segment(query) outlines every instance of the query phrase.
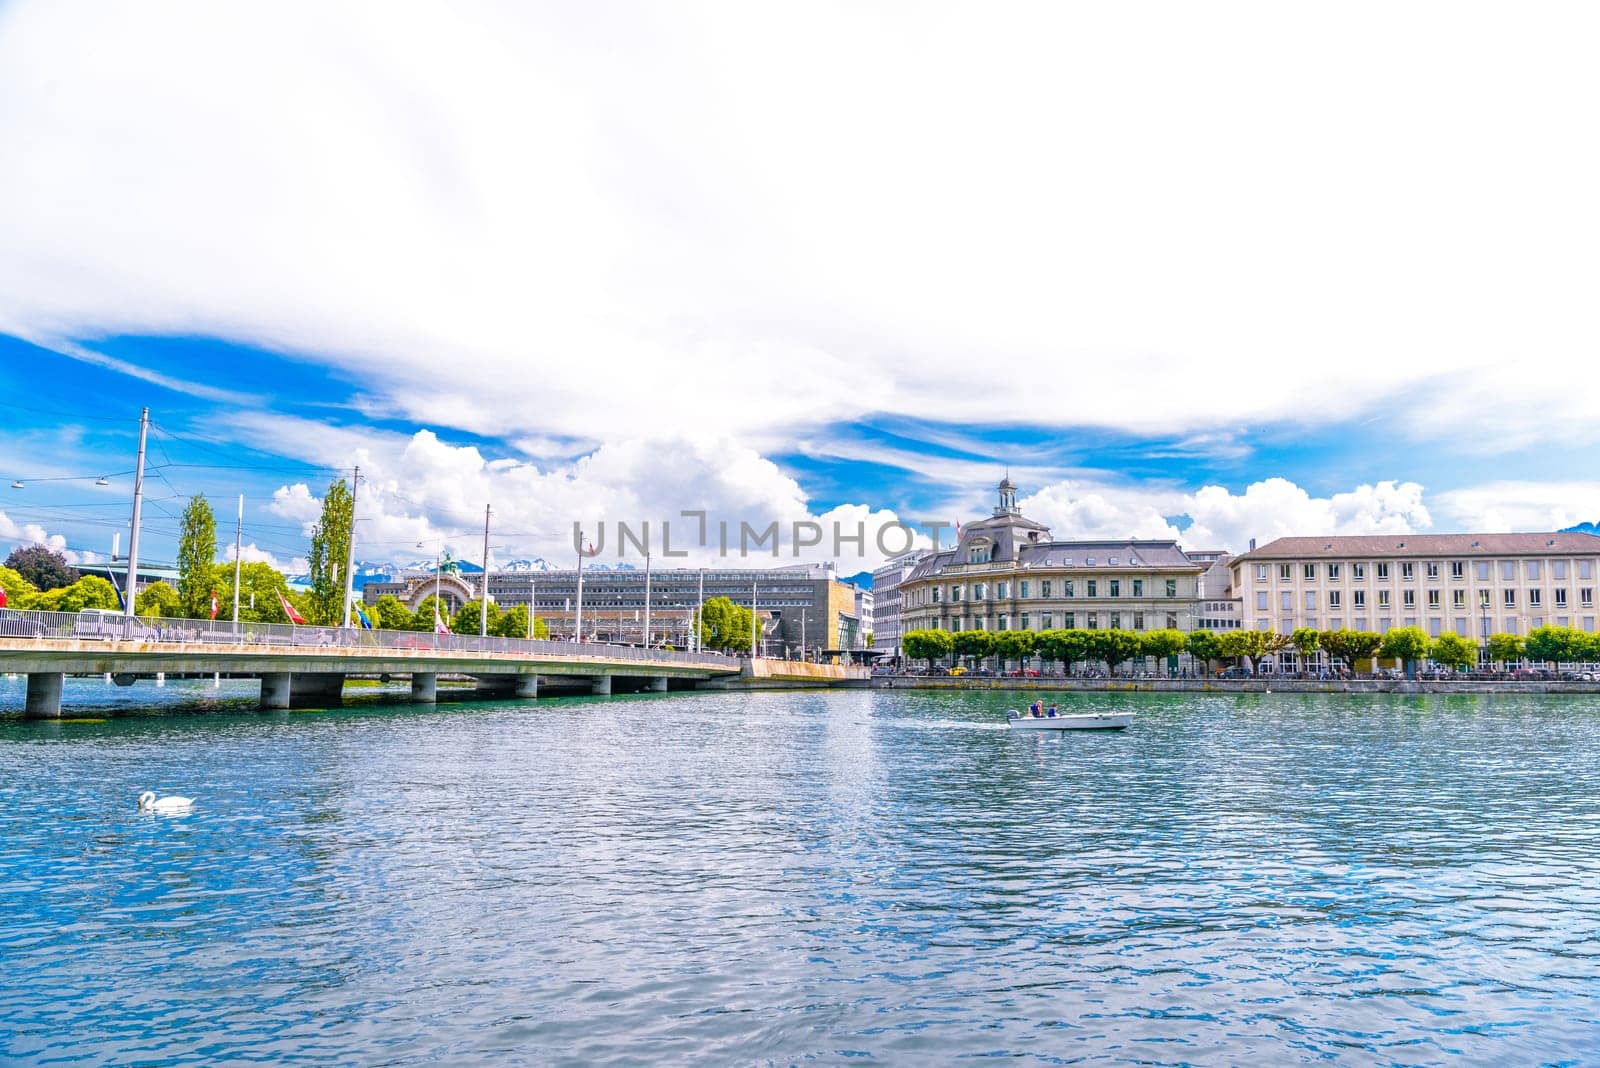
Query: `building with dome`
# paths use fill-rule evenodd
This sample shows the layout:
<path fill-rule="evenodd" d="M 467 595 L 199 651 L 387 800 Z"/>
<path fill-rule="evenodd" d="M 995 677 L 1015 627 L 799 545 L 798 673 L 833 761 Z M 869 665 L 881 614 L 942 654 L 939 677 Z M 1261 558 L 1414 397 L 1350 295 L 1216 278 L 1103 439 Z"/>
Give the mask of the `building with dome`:
<path fill-rule="evenodd" d="M 1211 563 L 1191 559 L 1175 541 L 1135 539 L 1063 541 L 1053 539 L 1048 527 L 1021 514 L 1016 502 L 1017 488 L 1008 476 L 999 483 L 997 503 L 990 518 L 960 526 L 956 547 L 925 556 L 898 585 L 900 632 L 919 629 L 972 630 L 1121 629 L 1139 631 L 1162 629 L 1194 630 L 1199 616 L 1202 577 Z"/>

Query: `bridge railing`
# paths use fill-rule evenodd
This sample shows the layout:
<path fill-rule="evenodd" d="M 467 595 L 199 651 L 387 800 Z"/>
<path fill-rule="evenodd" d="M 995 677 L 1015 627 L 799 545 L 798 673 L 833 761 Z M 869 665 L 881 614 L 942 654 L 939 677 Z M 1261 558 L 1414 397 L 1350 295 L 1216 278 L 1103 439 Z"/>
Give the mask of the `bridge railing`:
<path fill-rule="evenodd" d="M 715 652 L 691 652 L 613 644 L 434 633 L 430 631 L 374 630 L 266 623 L 133 617 L 95 612 L 71 613 L 0 609 L 0 639 L 125 640 L 192 646 L 296 646 L 315 649 L 360 651 L 397 650 L 478 653 L 506 653 L 538 656 L 596 657 L 647 662 L 736 666 L 736 659 Z"/>

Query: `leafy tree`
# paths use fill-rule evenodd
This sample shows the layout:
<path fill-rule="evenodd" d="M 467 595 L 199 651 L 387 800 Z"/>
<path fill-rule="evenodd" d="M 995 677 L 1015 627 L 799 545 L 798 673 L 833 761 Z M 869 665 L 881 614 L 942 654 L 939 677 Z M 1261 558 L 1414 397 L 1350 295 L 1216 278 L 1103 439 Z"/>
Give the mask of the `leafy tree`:
<path fill-rule="evenodd" d="M 995 647 L 995 635 L 987 631 L 979 630 L 963 630 L 952 635 L 952 650 L 958 656 L 973 660 L 980 660 L 992 654 Z"/>
<path fill-rule="evenodd" d="M 1428 655 L 1436 662 L 1458 670 L 1463 670 L 1471 666 L 1477 659 L 1478 649 L 1476 644 L 1452 631 L 1446 631 L 1432 642 Z"/>
<path fill-rule="evenodd" d="M 1140 638 L 1136 633 L 1122 630 L 1103 629 L 1088 632 L 1087 659 L 1103 661 L 1109 671 L 1114 673 L 1117 666 L 1138 655 L 1141 647 Z"/>
<path fill-rule="evenodd" d="M 1343 629 L 1336 631 L 1325 631 L 1320 633 L 1320 645 L 1331 657 L 1343 659 L 1351 670 L 1355 670 L 1358 661 L 1371 658 L 1382 644 L 1382 636 L 1372 632 Z"/>
<path fill-rule="evenodd" d="M 1489 660 L 1507 665 L 1520 661 L 1524 654 L 1524 641 L 1519 635 L 1506 633 L 1496 633 L 1490 635 L 1487 641 Z"/>
<path fill-rule="evenodd" d="M 307 619 L 311 618 L 306 595 L 292 591 L 285 576 L 270 564 L 259 561 L 239 565 L 240 589 L 240 621 L 245 622 L 283 624 L 289 622 L 278 600 L 280 593 Z M 219 568 L 218 596 L 221 607 L 218 619 L 232 619 L 233 577 L 232 568 Z M 209 616 L 209 606 L 205 614 Z"/>
<path fill-rule="evenodd" d="M 30 586 L 39 591 L 48 591 L 68 586 L 78 581 L 80 573 L 68 563 L 64 555 L 43 544 L 36 544 L 14 549 L 6 559 L 4 566 L 22 577 Z M 7 586 L 8 593 L 23 592 Z"/>
<path fill-rule="evenodd" d="M 35 594 L 39 591 L 34 584 L 18 572 L 8 566 L 0 565 L 0 588 L 6 592 L 8 599 L 17 599 L 9 605 L 15 609 L 22 598 Z"/>
<path fill-rule="evenodd" d="M 115 591 L 108 581 L 97 576 L 82 576 L 74 584 L 32 594 L 23 606 L 32 610 L 73 613 L 89 608 L 117 609 L 119 605 Z"/>
<path fill-rule="evenodd" d="M 216 550 L 216 526 L 213 512 L 203 495 L 198 494 L 190 498 L 181 519 L 178 559 L 179 580 L 177 590 L 179 598 L 180 615 L 189 618 L 209 617 L 211 596 L 217 585 Z"/>
<path fill-rule="evenodd" d="M 528 620 L 529 610 L 527 605 L 517 605 L 500 615 L 497 621 L 491 622 L 490 633 L 499 637 L 525 639 L 528 637 Z M 534 622 L 534 638 L 549 638 L 549 627 L 543 618 L 535 617 Z"/>
<path fill-rule="evenodd" d="M 438 609 L 438 618 L 449 625 L 452 618 L 448 602 L 442 597 L 437 598 L 432 594 L 421 601 L 408 629 L 408 630 L 428 632 L 435 630 L 435 609 Z"/>
<path fill-rule="evenodd" d="M 1317 652 L 1320 646 L 1320 634 L 1315 628 L 1296 628 L 1290 635 L 1290 641 L 1301 657 L 1308 659 Z"/>
<path fill-rule="evenodd" d="M 1588 638 L 1581 632 L 1569 627 L 1547 626 L 1531 629 L 1524 646 L 1527 658 L 1535 662 L 1568 663 L 1583 659 Z"/>
<path fill-rule="evenodd" d="M 993 652 L 1002 662 L 1012 660 L 1020 663 L 1034 652 L 1037 643 L 1036 632 L 1023 630 L 996 631 Z"/>
<path fill-rule="evenodd" d="M 1165 667 L 1164 663 L 1184 651 L 1188 643 L 1187 635 L 1177 629 L 1156 629 L 1143 635 L 1141 645 L 1142 654 L 1156 659 L 1158 669 Z"/>
<path fill-rule="evenodd" d="M 697 615 L 696 624 L 699 630 L 700 642 L 703 648 L 735 652 L 749 651 L 751 647 L 752 616 L 750 608 L 737 605 L 725 596 L 709 598 Z"/>
<path fill-rule="evenodd" d="M 930 670 L 934 667 L 934 661 L 949 656 L 952 651 L 953 644 L 950 632 L 939 629 L 920 629 L 906 632 L 902 637 L 901 644 L 905 656 L 912 660 L 925 660 Z"/>
<path fill-rule="evenodd" d="M 415 619 L 414 614 L 392 594 L 383 594 L 367 611 L 376 628 L 387 630 L 412 630 Z"/>
<path fill-rule="evenodd" d="M 1193 631 L 1187 637 L 1187 650 L 1192 658 L 1202 664 L 1204 670 L 1209 670 L 1211 663 L 1223 656 L 1219 637 L 1213 632 L 1202 629 Z"/>
<path fill-rule="evenodd" d="M 1394 628 L 1384 635 L 1379 651 L 1383 657 L 1403 661 L 1407 677 L 1412 677 L 1416 662 L 1427 657 L 1431 643 L 1428 634 L 1418 626 Z"/>
<path fill-rule="evenodd" d="M 139 616 L 172 618 L 181 616 L 181 605 L 178 591 L 163 581 L 157 581 L 145 587 L 138 595 L 135 602 L 135 611 Z"/>
<path fill-rule="evenodd" d="M 482 602 L 477 598 L 465 603 L 458 609 L 450 623 L 453 632 L 462 635 L 479 635 L 482 610 Z M 500 617 L 500 608 L 491 600 L 488 605 L 487 614 L 489 633 L 494 634 L 494 628 Z"/>
<path fill-rule="evenodd" d="M 320 519 L 313 531 L 309 555 L 311 591 L 307 616 L 309 622 L 326 626 L 339 625 L 344 593 L 344 568 L 348 558 L 353 522 L 353 499 L 349 488 L 342 479 L 335 479 L 330 484 L 323 500 Z M 432 627 L 431 614 L 428 629 Z"/>
<path fill-rule="evenodd" d="M 1263 644 L 1260 632 L 1249 630 L 1232 630 L 1218 636 L 1218 651 L 1221 657 L 1239 662 L 1249 658 L 1259 657 Z"/>
<path fill-rule="evenodd" d="M 875 640 L 875 634 L 871 630 L 865 633 L 864 644 L 865 648 L 870 649 L 874 648 Z"/>

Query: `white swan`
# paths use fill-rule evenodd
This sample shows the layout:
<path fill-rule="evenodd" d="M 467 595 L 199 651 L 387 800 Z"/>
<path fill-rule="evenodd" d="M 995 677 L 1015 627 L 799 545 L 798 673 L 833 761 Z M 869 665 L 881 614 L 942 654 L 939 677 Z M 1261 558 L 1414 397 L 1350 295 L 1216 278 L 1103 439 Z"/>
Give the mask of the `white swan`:
<path fill-rule="evenodd" d="M 140 811 L 164 813 L 174 813 L 188 810 L 194 803 L 193 799 L 179 796 L 171 796 L 163 797 L 158 800 L 155 793 L 147 790 L 140 795 L 138 801 Z"/>

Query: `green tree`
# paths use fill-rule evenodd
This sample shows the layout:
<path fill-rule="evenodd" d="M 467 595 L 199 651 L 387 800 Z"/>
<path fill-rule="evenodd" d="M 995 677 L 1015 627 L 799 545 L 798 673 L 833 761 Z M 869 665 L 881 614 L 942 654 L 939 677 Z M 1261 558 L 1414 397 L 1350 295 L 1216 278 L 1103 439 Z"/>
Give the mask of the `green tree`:
<path fill-rule="evenodd" d="M 529 610 L 527 605 L 517 605 L 499 615 L 498 621 L 491 622 L 490 633 L 499 637 L 523 639 L 528 638 L 528 620 Z M 548 638 L 549 634 L 548 625 L 544 619 L 536 617 L 534 621 L 534 638 Z"/>
<path fill-rule="evenodd" d="M 1493 662 L 1509 665 L 1521 661 L 1524 654 L 1524 642 L 1520 636 L 1508 633 L 1498 633 L 1490 635 L 1487 641 L 1489 659 Z"/>
<path fill-rule="evenodd" d="M 436 623 L 435 608 L 439 619 L 449 625 L 452 615 L 447 600 L 430 595 L 421 601 L 407 630 L 427 632 L 434 631 Z"/>
<path fill-rule="evenodd" d="M 709 598 L 703 606 L 696 620 L 702 648 L 734 652 L 748 651 L 751 647 L 752 616 L 749 608 L 738 605 L 725 596 Z"/>
<path fill-rule="evenodd" d="M 1212 662 L 1223 657 L 1219 636 L 1208 630 L 1194 630 L 1187 637 L 1187 650 L 1192 658 L 1200 664 L 1202 672 L 1209 671 Z"/>
<path fill-rule="evenodd" d="M 6 592 L 10 607 L 17 608 L 21 600 L 38 592 L 37 587 L 23 575 L 8 566 L 0 565 L 0 588 Z"/>
<path fill-rule="evenodd" d="M 1567 627 L 1546 626 L 1535 628 L 1529 632 L 1524 647 L 1526 657 L 1531 661 L 1543 663 L 1571 663 L 1582 659 L 1587 640 L 1583 632 Z"/>
<path fill-rule="evenodd" d="M 1140 638 L 1136 633 L 1117 629 L 1102 629 L 1088 632 L 1087 659 L 1103 661 L 1109 672 L 1114 673 L 1118 666 L 1139 654 L 1141 646 Z"/>
<path fill-rule="evenodd" d="M 135 611 L 139 616 L 172 618 L 181 616 L 181 605 L 178 591 L 163 581 L 157 581 L 145 587 L 138 595 L 135 602 Z"/>
<path fill-rule="evenodd" d="M 309 610 L 305 595 L 292 591 L 285 576 L 270 564 L 261 561 L 242 563 L 239 567 L 240 589 L 240 622 L 284 624 L 289 622 L 278 599 L 281 593 L 305 618 L 310 619 Z M 221 607 L 218 618 L 232 620 L 233 570 L 229 567 L 219 568 L 218 596 Z"/>
<path fill-rule="evenodd" d="M 1189 638 L 1182 632 L 1175 629 L 1158 629 L 1143 634 L 1141 650 L 1143 655 L 1155 658 L 1158 670 L 1164 669 L 1169 661 L 1180 654 L 1187 648 Z"/>
<path fill-rule="evenodd" d="M 1458 670 L 1464 670 L 1476 662 L 1478 650 L 1476 644 L 1452 631 L 1446 631 L 1432 642 L 1428 655 L 1436 662 Z"/>
<path fill-rule="evenodd" d="M 971 662 L 980 661 L 993 653 L 995 645 L 993 633 L 981 630 L 963 630 L 952 635 L 952 649 L 955 654 Z"/>
<path fill-rule="evenodd" d="M 117 609 L 119 605 L 115 591 L 108 581 L 97 576 L 82 576 L 71 585 L 32 594 L 22 606 L 31 610 L 73 613 L 89 608 Z"/>
<path fill-rule="evenodd" d="M 865 633 L 864 642 L 864 646 L 868 649 L 873 649 L 875 642 L 875 634 L 871 630 Z"/>
<path fill-rule="evenodd" d="M 902 637 L 901 644 L 903 654 L 910 660 L 925 660 L 930 671 L 934 666 L 934 662 L 950 655 L 952 651 L 952 635 L 947 631 L 940 629 L 920 629 L 906 632 Z"/>
<path fill-rule="evenodd" d="M 212 510 L 202 493 L 190 498 L 181 518 L 178 558 L 179 577 L 177 590 L 181 615 L 188 618 L 204 618 L 209 616 L 211 597 L 217 586 L 216 549 L 216 525 Z"/>
<path fill-rule="evenodd" d="M 47 591 L 69 586 L 78 581 L 80 573 L 68 563 L 63 553 L 53 550 L 41 543 L 14 549 L 6 558 L 4 566 L 23 578 L 34 590 Z M 8 593 L 20 593 L 20 589 L 14 591 L 7 585 Z"/>
<path fill-rule="evenodd" d="M 480 625 L 482 614 L 482 602 L 478 598 L 465 603 L 456 612 L 450 624 L 452 632 L 462 635 L 479 635 Z M 500 616 L 499 606 L 491 600 L 487 608 L 488 632 L 492 634 Z"/>
<path fill-rule="evenodd" d="M 394 594 L 383 594 L 367 611 L 369 617 L 378 629 L 401 631 L 414 629 L 415 616 Z"/>
<path fill-rule="evenodd" d="M 1382 644 L 1382 637 L 1376 633 L 1342 629 L 1337 631 L 1325 631 L 1320 633 L 1320 643 L 1324 651 L 1332 657 L 1344 660 L 1349 669 L 1353 671 L 1357 669 L 1358 661 L 1371 658 Z"/>
<path fill-rule="evenodd" d="M 1020 630 L 1008 630 L 995 633 L 995 643 L 993 652 L 1002 662 L 1014 660 L 1020 665 L 1025 659 L 1033 654 L 1037 643 L 1036 632 Z"/>
<path fill-rule="evenodd" d="M 313 531 L 308 559 L 309 563 L 311 590 L 308 600 L 308 622 L 326 626 L 340 625 L 344 593 L 344 569 L 348 558 L 353 522 L 353 499 L 349 488 L 342 479 L 335 479 L 330 484 L 323 500 L 320 518 Z"/>
<path fill-rule="evenodd" d="M 1413 676 L 1416 662 L 1427 657 L 1431 644 L 1428 635 L 1419 627 L 1396 627 L 1384 635 L 1379 651 L 1383 657 L 1402 661 L 1408 678 Z"/>
<path fill-rule="evenodd" d="M 1295 629 L 1290 636 L 1290 641 L 1304 661 L 1308 661 L 1318 650 L 1320 646 L 1320 633 L 1314 628 L 1304 627 Z"/>

